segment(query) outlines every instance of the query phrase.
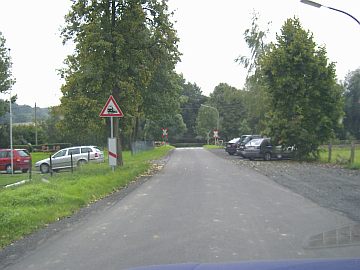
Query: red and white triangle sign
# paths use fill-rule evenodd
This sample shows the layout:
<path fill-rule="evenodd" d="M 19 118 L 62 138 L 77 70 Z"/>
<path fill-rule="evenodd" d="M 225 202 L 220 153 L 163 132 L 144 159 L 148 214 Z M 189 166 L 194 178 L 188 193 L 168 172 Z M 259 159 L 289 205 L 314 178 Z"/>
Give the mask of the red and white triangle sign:
<path fill-rule="evenodd" d="M 110 95 L 110 96 L 102 110 L 99 116 L 102 117 L 123 117 L 124 115 L 117 103 L 112 95 Z"/>

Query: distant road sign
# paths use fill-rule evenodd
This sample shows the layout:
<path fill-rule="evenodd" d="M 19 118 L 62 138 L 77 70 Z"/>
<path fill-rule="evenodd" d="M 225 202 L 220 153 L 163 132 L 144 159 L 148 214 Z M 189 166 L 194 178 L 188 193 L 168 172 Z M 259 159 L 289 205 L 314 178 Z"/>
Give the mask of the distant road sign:
<path fill-rule="evenodd" d="M 110 95 L 110 96 L 102 110 L 99 116 L 102 117 L 122 117 L 124 116 L 123 113 L 112 95 Z"/>
<path fill-rule="evenodd" d="M 166 137 L 167 139 L 168 137 L 168 129 L 166 128 L 162 128 L 162 138 Z"/>

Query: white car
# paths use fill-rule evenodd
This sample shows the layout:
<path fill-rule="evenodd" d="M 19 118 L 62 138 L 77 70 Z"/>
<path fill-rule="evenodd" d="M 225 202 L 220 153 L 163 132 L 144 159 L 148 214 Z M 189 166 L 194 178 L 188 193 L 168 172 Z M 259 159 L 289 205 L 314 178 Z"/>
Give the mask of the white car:
<path fill-rule="evenodd" d="M 50 167 L 52 167 L 52 170 L 55 171 L 68 168 L 79 166 L 89 162 L 95 162 L 97 163 L 104 162 L 104 153 L 98 147 L 94 146 L 75 146 L 60 150 L 51 156 L 51 164 L 50 162 L 50 158 L 44 159 L 39 161 L 35 163 L 35 167 L 41 171 L 41 173 L 47 173 L 50 171 Z M 72 155 L 72 161 L 70 160 Z"/>

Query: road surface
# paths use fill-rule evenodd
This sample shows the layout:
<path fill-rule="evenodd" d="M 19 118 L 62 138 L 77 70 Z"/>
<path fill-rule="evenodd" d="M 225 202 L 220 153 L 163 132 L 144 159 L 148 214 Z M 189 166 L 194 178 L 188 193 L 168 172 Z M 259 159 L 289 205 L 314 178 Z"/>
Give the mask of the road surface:
<path fill-rule="evenodd" d="M 339 242 L 340 246 L 334 248 L 334 233 L 321 234 L 338 228 L 356 226 L 354 222 L 341 213 L 326 209 L 276 183 L 270 179 L 249 168 L 242 168 L 201 148 L 192 149 L 176 149 L 170 157 L 165 167 L 157 174 L 123 198 L 101 206 L 95 211 L 91 211 L 69 226 L 39 240 L 17 258 L 16 253 L 0 262 L 0 268 L 11 269 L 53 269 L 83 269 L 89 270 L 126 269 L 130 267 L 158 264 L 193 262 L 230 262 L 248 260 L 360 257 L 360 245 L 351 245 L 343 239 Z"/>

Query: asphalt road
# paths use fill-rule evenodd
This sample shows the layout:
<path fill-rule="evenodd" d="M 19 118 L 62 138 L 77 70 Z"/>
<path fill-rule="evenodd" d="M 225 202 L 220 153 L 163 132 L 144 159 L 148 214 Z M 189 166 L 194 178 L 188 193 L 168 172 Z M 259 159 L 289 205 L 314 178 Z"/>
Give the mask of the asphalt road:
<path fill-rule="evenodd" d="M 125 269 L 131 267 L 158 264 L 193 262 L 228 262 L 247 260 L 360 257 L 360 246 L 331 237 L 344 235 L 344 231 L 335 234 L 330 231 L 337 228 L 357 226 L 354 222 L 339 212 L 326 209 L 278 184 L 269 178 L 249 168 L 240 167 L 205 150 L 199 149 L 175 149 L 163 170 L 125 196 L 100 205 L 77 220 L 42 239 L 37 239 L 18 258 L 14 250 L 13 259 L 5 258 L 8 264 L 5 269 L 53 269 L 102 269 Z M 323 245 L 313 245 L 317 241 Z M 335 248 L 334 241 L 338 244 Z"/>

